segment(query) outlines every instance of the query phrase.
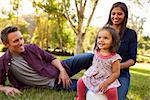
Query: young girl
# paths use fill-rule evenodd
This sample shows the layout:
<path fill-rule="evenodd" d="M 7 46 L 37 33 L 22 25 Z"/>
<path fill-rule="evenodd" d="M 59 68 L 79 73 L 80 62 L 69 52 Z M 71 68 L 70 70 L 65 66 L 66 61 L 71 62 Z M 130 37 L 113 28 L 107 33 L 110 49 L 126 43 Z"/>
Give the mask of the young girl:
<path fill-rule="evenodd" d="M 104 26 L 98 33 L 95 43 L 94 54 L 92 66 L 84 73 L 84 76 L 79 79 L 77 85 L 77 97 L 75 97 L 75 100 L 85 100 L 86 98 L 86 89 L 95 93 L 100 93 L 100 94 L 104 93 L 106 96 L 108 100 L 118 100 L 117 89 L 120 85 L 119 81 L 116 79 L 119 77 L 120 71 L 120 64 L 121 58 L 116 52 L 119 46 L 119 36 L 115 29 L 110 26 Z"/>

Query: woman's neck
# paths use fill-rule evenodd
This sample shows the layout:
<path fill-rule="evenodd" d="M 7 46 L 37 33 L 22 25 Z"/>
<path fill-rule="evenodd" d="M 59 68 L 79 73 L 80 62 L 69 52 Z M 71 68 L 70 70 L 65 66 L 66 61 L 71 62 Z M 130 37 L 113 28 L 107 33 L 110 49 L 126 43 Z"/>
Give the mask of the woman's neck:
<path fill-rule="evenodd" d="M 115 30 L 119 33 L 121 29 L 121 25 L 112 25 Z"/>

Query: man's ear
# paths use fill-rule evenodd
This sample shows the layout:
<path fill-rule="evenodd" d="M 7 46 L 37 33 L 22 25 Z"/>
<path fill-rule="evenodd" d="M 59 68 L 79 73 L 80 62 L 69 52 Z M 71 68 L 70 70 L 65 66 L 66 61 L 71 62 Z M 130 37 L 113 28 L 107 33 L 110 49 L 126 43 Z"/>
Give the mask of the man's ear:
<path fill-rule="evenodd" d="M 9 43 L 8 42 L 3 42 L 3 44 L 4 44 L 7 49 L 9 45 Z"/>

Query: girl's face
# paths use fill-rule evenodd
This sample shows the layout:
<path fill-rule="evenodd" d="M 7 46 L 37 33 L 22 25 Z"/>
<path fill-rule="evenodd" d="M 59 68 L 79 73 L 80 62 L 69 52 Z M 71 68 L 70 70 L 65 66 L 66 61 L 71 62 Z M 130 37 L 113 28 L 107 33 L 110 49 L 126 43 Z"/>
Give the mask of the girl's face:
<path fill-rule="evenodd" d="M 99 49 L 104 50 L 110 50 L 110 49 L 112 45 L 112 36 L 109 31 L 105 30 L 101 30 L 98 35 L 97 40 L 97 45 Z"/>
<path fill-rule="evenodd" d="M 123 11 L 120 7 L 116 7 L 112 9 L 114 10 L 111 11 L 111 20 L 114 26 L 115 25 L 121 25 L 125 17 L 125 13 Z"/>

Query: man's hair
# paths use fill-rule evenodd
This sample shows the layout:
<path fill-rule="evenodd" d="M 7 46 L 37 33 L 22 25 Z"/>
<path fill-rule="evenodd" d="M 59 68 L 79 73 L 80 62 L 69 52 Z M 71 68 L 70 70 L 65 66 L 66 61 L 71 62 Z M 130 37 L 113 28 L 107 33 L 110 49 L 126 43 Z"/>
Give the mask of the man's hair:
<path fill-rule="evenodd" d="M 95 43 L 94 49 L 96 50 L 100 50 L 97 45 L 97 41 L 99 32 L 103 30 L 105 30 L 109 32 L 110 32 L 110 33 L 112 37 L 112 47 L 110 49 L 111 52 L 117 52 L 118 49 L 120 44 L 120 37 L 118 32 L 117 34 L 117 31 L 110 25 L 106 25 L 104 26 L 99 30 L 96 38 Z"/>
<path fill-rule="evenodd" d="M 12 32 L 15 32 L 19 30 L 18 27 L 14 26 L 9 26 L 7 27 L 1 31 L 1 39 L 3 43 L 6 42 L 8 42 L 8 39 L 7 41 L 8 37 L 8 34 Z"/>

